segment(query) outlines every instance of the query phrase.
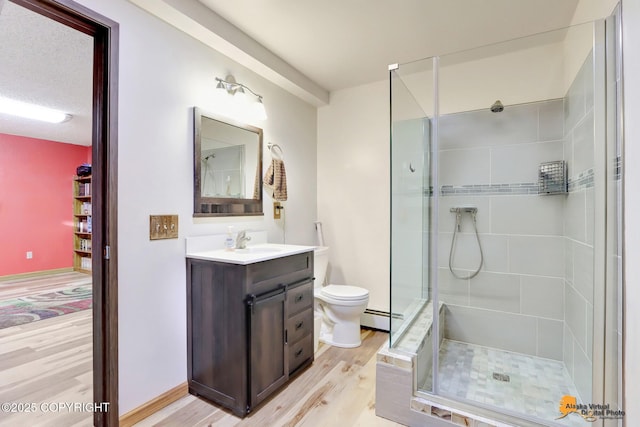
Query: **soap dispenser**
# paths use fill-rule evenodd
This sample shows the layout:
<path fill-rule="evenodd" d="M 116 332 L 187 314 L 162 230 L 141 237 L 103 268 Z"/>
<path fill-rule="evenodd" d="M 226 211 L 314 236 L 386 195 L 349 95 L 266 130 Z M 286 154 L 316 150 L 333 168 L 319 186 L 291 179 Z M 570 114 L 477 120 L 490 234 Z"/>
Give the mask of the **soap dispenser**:
<path fill-rule="evenodd" d="M 227 236 L 224 243 L 226 252 L 227 251 L 233 251 L 235 245 L 233 237 L 233 231 L 234 227 L 232 226 L 228 226 L 227 231 Z"/>

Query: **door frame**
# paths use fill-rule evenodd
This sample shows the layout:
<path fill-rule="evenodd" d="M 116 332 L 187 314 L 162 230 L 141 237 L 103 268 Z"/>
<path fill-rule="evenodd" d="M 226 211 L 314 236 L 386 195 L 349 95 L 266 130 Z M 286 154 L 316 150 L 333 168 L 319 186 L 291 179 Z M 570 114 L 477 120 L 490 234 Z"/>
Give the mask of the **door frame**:
<path fill-rule="evenodd" d="M 94 44 L 93 67 L 92 157 L 92 211 L 93 215 L 92 254 L 93 304 L 92 312 L 93 330 L 93 400 L 97 405 L 94 414 L 94 426 L 117 426 L 119 422 L 118 389 L 117 246 L 117 156 L 118 70 L 119 24 L 71 0 L 8 0 L 93 37 Z"/>

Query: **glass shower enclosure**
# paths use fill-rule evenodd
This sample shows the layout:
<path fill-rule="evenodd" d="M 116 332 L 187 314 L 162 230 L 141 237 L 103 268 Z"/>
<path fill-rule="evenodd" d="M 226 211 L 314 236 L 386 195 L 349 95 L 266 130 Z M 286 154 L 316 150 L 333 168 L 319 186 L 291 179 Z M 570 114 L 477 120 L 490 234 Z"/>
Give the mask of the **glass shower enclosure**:
<path fill-rule="evenodd" d="M 619 128 L 618 67 L 619 28 L 615 16 L 607 19 L 443 56 L 390 66 L 391 248 L 391 349 L 415 356 L 417 392 L 436 402 L 459 403 L 493 414 L 495 419 L 534 425 L 584 425 L 584 416 L 559 411 L 560 400 L 574 398 L 576 403 L 609 403 L 613 408 L 619 405 L 619 334 L 617 295 L 620 291 L 620 202 L 621 156 Z M 606 425 L 599 418 L 594 425 Z"/>

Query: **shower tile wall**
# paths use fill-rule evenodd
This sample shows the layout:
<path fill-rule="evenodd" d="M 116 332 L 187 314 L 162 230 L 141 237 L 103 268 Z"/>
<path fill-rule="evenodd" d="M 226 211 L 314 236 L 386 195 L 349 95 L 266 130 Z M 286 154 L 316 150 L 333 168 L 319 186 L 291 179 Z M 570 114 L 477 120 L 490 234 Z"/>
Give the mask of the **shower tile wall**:
<path fill-rule="evenodd" d="M 536 191 L 539 163 L 564 159 L 563 135 L 564 127 L 562 99 L 507 107 L 502 113 L 492 113 L 488 110 L 454 114 L 441 117 L 439 125 L 439 182 L 441 194 L 439 210 L 439 298 L 447 305 L 446 338 L 563 361 L 563 336 L 565 285 L 565 246 L 563 214 L 565 195 L 539 196 Z M 456 216 L 449 211 L 451 207 L 470 205 L 478 207 L 477 223 L 484 256 L 484 267 L 474 279 L 458 280 L 449 272 L 449 256 Z M 472 223 L 467 215 L 458 236 L 453 264 L 459 273 L 466 276 L 477 267 L 480 257 Z"/>
<path fill-rule="evenodd" d="M 563 361 L 583 401 L 591 400 L 591 351 L 593 330 L 594 148 L 593 85 L 592 56 L 589 55 L 564 98 L 555 100 L 506 107 L 502 113 L 494 114 L 488 110 L 453 114 L 441 117 L 439 124 L 439 184 L 440 188 L 438 268 L 439 300 L 446 304 L 446 321 L 445 338 Z M 458 280 L 449 272 L 449 256 L 456 216 L 448 210 L 452 207 L 469 205 L 478 207 L 477 224 L 484 255 L 484 264 L 480 273 L 471 280 Z M 532 194 L 537 182 L 538 165 L 544 161 L 567 160 L 569 175 L 569 194 L 544 196 Z M 467 216 L 458 237 L 453 269 L 465 276 L 476 269 L 480 259 L 472 224 Z"/>
<path fill-rule="evenodd" d="M 570 191 L 565 201 L 564 211 L 565 253 L 565 314 L 563 359 L 568 372 L 574 382 L 583 401 L 591 401 L 591 387 L 592 357 L 594 274 L 593 276 L 594 204 L 593 171 L 594 165 L 594 150 L 593 77 L 592 58 L 590 54 L 573 82 L 565 98 L 564 118 L 565 138 L 565 158 L 568 162 L 570 187 Z"/>

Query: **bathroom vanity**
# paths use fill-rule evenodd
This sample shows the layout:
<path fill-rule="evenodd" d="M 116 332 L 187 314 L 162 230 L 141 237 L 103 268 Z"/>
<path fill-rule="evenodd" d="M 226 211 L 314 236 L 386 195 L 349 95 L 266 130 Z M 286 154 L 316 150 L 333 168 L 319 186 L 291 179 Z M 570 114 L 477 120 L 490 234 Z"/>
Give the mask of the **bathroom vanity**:
<path fill-rule="evenodd" d="M 188 384 L 190 393 L 211 400 L 232 410 L 236 415 L 243 417 L 288 381 L 290 377 L 311 364 L 313 360 L 313 247 L 286 245 L 270 245 L 266 244 L 248 248 L 246 252 L 228 252 L 221 250 L 205 252 L 187 253 L 187 326 L 188 348 Z"/>

